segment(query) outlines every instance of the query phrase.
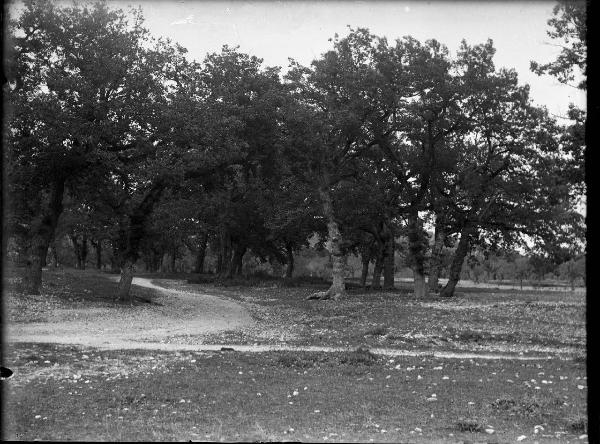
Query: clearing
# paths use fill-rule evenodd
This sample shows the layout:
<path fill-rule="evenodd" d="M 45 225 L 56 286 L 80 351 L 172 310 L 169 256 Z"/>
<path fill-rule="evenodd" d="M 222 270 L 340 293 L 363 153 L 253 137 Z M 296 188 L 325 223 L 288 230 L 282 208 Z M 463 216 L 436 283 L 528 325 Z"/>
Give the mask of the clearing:
<path fill-rule="evenodd" d="M 203 440 L 435 442 L 496 441 L 583 442 L 587 440 L 585 350 L 585 296 L 577 293 L 534 290 L 463 289 L 456 299 L 418 301 L 401 285 L 392 293 L 351 288 L 345 301 L 306 301 L 305 296 L 326 284 L 300 282 L 261 282 L 239 285 L 190 284 L 180 279 L 135 278 L 135 305 L 125 307 L 111 301 L 117 284 L 113 276 L 90 271 L 55 270 L 46 272 L 43 296 L 18 295 L 10 290 L 15 279 L 9 276 L 6 304 L 9 323 L 3 364 L 15 370 L 15 377 L 3 382 L 7 403 L 4 438 L 24 440 Z M 235 351 L 220 351 L 224 345 Z"/>

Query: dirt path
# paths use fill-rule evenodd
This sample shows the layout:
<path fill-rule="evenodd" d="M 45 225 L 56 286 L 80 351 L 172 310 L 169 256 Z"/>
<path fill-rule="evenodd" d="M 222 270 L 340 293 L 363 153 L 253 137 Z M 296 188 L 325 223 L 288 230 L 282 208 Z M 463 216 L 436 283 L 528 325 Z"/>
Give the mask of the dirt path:
<path fill-rule="evenodd" d="M 180 335 L 204 335 L 253 326 L 254 322 L 248 312 L 238 303 L 207 294 L 167 289 L 152 284 L 151 279 L 135 278 L 132 284 L 157 290 L 160 296 L 156 300 L 164 305 L 148 305 L 131 307 L 83 309 L 56 309 L 49 317 L 48 322 L 10 324 L 7 328 L 6 337 L 8 342 L 35 342 L 73 344 L 112 349 L 127 349 L 144 348 L 145 343 L 159 348 L 170 344 L 160 343 L 168 337 Z"/>
<path fill-rule="evenodd" d="M 229 347 L 240 352 L 294 351 L 331 352 L 351 351 L 351 348 L 316 346 L 291 346 L 283 344 L 244 345 L 232 344 L 194 344 L 182 342 L 174 343 L 168 341 L 172 336 L 193 337 L 214 334 L 227 330 L 248 329 L 257 327 L 247 310 L 238 303 L 208 294 L 169 289 L 154 285 L 150 279 L 136 277 L 132 284 L 156 290 L 160 296 L 155 300 L 163 306 L 153 305 L 114 308 L 59 309 L 54 311 L 47 322 L 29 323 L 16 323 L 7 326 L 6 337 L 8 343 L 22 342 L 68 344 L 85 346 L 108 350 L 133 349 L 171 351 L 214 351 Z M 424 356 L 454 359 L 486 359 L 544 360 L 554 357 L 549 355 L 524 356 L 513 353 L 480 353 L 406 350 L 382 348 L 373 348 L 373 353 L 389 356 Z"/>

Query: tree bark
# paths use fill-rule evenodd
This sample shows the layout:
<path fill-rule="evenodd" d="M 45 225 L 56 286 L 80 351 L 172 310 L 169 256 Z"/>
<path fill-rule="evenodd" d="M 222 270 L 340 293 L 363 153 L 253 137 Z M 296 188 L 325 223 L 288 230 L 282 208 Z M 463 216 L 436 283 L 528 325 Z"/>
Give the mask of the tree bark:
<path fill-rule="evenodd" d="M 328 234 L 328 239 L 326 247 L 330 254 L 332 265 L 332 283 L 329 289 L 324 292 L 318 292 L 308 297 L 310 299 L 331 299 L 338 300 L 346 295 L 344 274 L 346 258 L 342 248 L 342 236 L 334 215 L 333 203 L 329 189 L 325 187 L 320 187 L 319 192 L 325 216 L 327 222 Z"/>
<path fill-rule="evenodd" d="M 119 252 L 118 257 L 121 264 L 121 278 L 119 284 L 118 296 L 121 301 L 132 301 L 131 297 L 129 293 L 133 276 L 133 268 L 135 263 L 139 256 L 140 244 L 146 233 L 146 222 L 152 211 L 166 187 L 168 178 L 161 177 L 156 179 L 139 205 L 133 209 L 129 216 L 129 223 L 126 225 L 121 221 L 120 233 Z"/>
<path fill-rule="evenodd" d="M 204 264 L 206 255 L 206 251 L 208 240 L 208 233 L 203 233 L 199 247 L 196 253 L 196 260 L 194 272 L 197 273 L 204 273 Z"/>
<path fill-rule="evenodd" d="M 443 263 L 443 249 L 447 237 L 447 233 L 442 223 L 440 215 L 436 215 L 436 220 L 434 236 L 434 244 L 432 248 L 430 264 L 428 286 L 431 293 L 439 293 L 439 279 Z"/>
<path fill-rule="evenodd" d="M 294 265 L 294 260 L 293 249 L 292 249 L 291 245 L 286 245 L 286 269 L 285 276 L 287 279 L 291 279 L 293 275 Z"/>
<path fill-rule="evenodd" d="M 103 269 L 102 268 L 102 240 L 97 240 L 96 245 L 95 243 L 96 257 L 96 268 L 99 270 Z"/>
<path fill-rule="evenodd" d="M 461 270 L 466 256 L 469 250 L 470 238 L 475 231 L 475 227 L 470 224 L 466 224 L 461 231 L 460 239 L 456 248 L 450 268 L 448 282 L 439 295 L 445 297 L 453 297 L 456 286 L 460 279 Z"/>
<path fill-rule="evenodd" d="M 219 252 L 217 266 L 217 274 L 221 276 L 226 276 L 228 273 L 231 260 L 232 252 L 231 243 L 231 239 L 229 235 L 224 227 L 222 227 L 219 238 Z"/>
<path fill-rule="evenodd" d="M 389 234 L 385 242 L 384 269 L 383 268 L 384 276 L 384 280 L 383 289 L 393 289 L 394 287 L 395 268 L 394 253 L 395 250 L 394 245 L 394 236 L 392 232 L 388 228 Z"/>
<path fill-rule="evenodd" d="M 371 287 L 373 289 L 381 289 L 381 275 L 383 270 L 384 260 L 383 255 L 383 251 L 379 251 L 375 261 L 372 278 Z"/>
<path fill-rule="evenodd" d="M 370 262 L 370 255 L 365 253 L 364 252 L 361 256 L 362 268 L 360 282 L 361 287 L 365 288 L 368 275 L 369 266 Z"/>
<path fill-rule="evenodd" d="M 79 242 L 77 238 L 77 235 L 73 232 L 69 234 L 69 237 L 73 246 L 73 250 L 75 254 L 76 259 L 76 263 L 75 267 L 78 269 L 81 269 L 81 252 Z"/>
<path fill-rule="evenodd" d="M 88 251 L 87 240 L 87 234 L 84 232 L 82 235 L 82 240 L 80 248 L 81 260 L 81 270 L 85 270 L 87 258 Z"/>
<path fill-rule="evenodd" d="M 418 217 L 418 213 L 415 211 L 409 215 L 408 234 L 410 260 L 414 278 L 414 296 L 417 298 L 426 298 L 428 295 L 428 290 L 425 284 L 425 242 L 422 224 L 422 220 Z"/>
<path fill-rule="evenodd" d="M 41 236 L 36 236 L 33 240 L 31 250 L 27 264 L 25 280 L 25 289 L 27 293 L 36 295 L 40 294 L 40 290 L 42 283 L 42 275 L 43 259 L 47 253 L 47 245 L 45 239 Z"/>
<path fill-rule="evenodd" d="M 177 247 L 173 247 L 171 253 L 170 272 L 172 273 L 176 272 L 176 259 Z"/>
<path fill-rule="evenodd" d="M 134 265 L 132 260 L 127 259 L 121 268 L 121 272 L 120 279 L 118 286 L 118 291 L 117 295 L 120 302 L 130 303 L 133 301 L 133 297 L 130 291 L 132 281 L 134 272 Z"/>
<path fill-rule="evenodd" d="M 58 254 L 56 246 L 56 242 L 57 241 L 53 240 L 50 246 L 50 248 L 52 259 L 52 264 L 54 268 L 58 268 L 59 265 L 58 260 Z"/>
<path fill-rule="evenodd" d="M 53 183 L 50 192 L 48 205 L 39 220 L 33 224 L 30 253 L 24 278 L 24 290 L 31 294 L 39 294 L 42 281 L 42 265 L 45 261 L 50 243 L 53 240 L 58 220 L 63 209 L 62 203 L 64 191 L 64 180 L 59 180 Z"/>
<path fill-rule="evenodd" d="M 235 246 L 229 265 L 227 275 L 229 278 L 241 275 L 243 262 L 243 257 L 246 253 L 247 247 L 241 244 Z"/>

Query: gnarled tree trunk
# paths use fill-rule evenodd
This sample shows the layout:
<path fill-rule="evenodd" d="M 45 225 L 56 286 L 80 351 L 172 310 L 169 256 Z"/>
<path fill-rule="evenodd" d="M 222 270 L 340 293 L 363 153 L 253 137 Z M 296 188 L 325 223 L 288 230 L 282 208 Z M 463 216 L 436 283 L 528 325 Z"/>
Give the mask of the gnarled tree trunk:
<path fill-rule="evenodd" d="M 140 244 L 146 233 L 146 223 L 155 205 L 166 187 L 166 177 L 161 177 L 154 182 L 141 202 L 134 209 L 130 214 L 127 224 L 123 218 L 120 229 L 120 240 L 118 244 L 118 257 L 120 261 L 121 278 L 119 284 L 117 297 L 120 301 L 127 302 L 131 302 L 133 298 L 130 292 L 131 282 L 133 277 L 134 265 L 139 256 Z"/>
<path fill-rule="evenodd" d="M 428 283 L 430 292 L 437 293 L 439 292 L 439 279 L 443 263 L 443 250 L 447 235 L 447 234 L 440 216 L 436 214 L 436 220 L 434 238 L 434 244 L 432 248 L 430 263 L 429 278 Z"/>
<path fill-rule="evenodd" d="M 120 281 L 119 281 L 117 294 L 118 298 L 121 302 L 131 303 L 133 300 L 133 296 L 130 291 L 131 286 L 134 272 L 134 262 L 130 259 L 126 259 L 121 268 Z"/>
<path fill-rule="evenodd" d="M 40 218 L 32 224 L 31 237 L 31 243 L 25 276 L 24 277 L 24 290 L 30 294 L 39 294 L 42 281 L 42 267 L 44 266 L 49 246 L 54 237 L 55 232 L 59 217 L 63 209 L 64 180 L 58 180 L 52 184 L 49 195 L 48 204 Z"/>
<path fill-rule="evenodd" d="M 461 231 L 460 239 L 455 251 L 450 268 L 448 282 L 439 295 L 445 297 L 453 297 L 456 286 L 460 279 L 460 274 L 464 260 L 469 250 L 469 244 L 470 238 L 475 232 L 475 227 L 470 224 L 466 224 Z"/>
<path fill-rule="evenodd" d="M 345 282 L 345 276 L 344 278 L 346 258 L 342 248 L 342 236 L 334 216 L 333 203 L 330 192 L 328 188 L 323 187 L 319 189 L 319 193 L 325 216 L 327 221 L 328 233 L 328 239 L 326 247 L 330 254 L 332 265 L 332 283 L 329 289 L 324 292 L 318 292 L 308 297 L 308 299 L 327 299 L 331 298 L 336 300 L 346 295 Z"/>

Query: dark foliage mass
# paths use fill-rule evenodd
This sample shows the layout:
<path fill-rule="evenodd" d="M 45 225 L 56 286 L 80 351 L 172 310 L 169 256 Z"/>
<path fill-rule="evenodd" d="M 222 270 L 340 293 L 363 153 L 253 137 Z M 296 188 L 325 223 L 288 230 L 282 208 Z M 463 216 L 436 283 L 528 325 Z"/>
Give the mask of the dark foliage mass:
<path fill-rule="evenodd" d="M 306 67 L 292 61 L 285 76 L 276 68 L 263 66 L 262 60 L 227 46 L 199 62 L 188 59 L 184 48 L 168 40 L 154 38 L 144 27 L 140 9 L 126 13 L 105 3 L 69 6 L 26 0 L 19 16 L 9 18 L 6 61 L 7 116 L 4 133 L 7 186 L 6 249 L 25 267 L 24 290 L 38 294 L 47 261 L 57 265 L 67 242 L 74 266 L 107 267 L 122 274 L 115 297 L 131 302 L 130 287 L 136 264 L 143 262 L 148 271 L 178 271 L 185 258 L 194 258 L 190 267 L 198 276 L 210 270 L 218 280 L 239 278 L 250 264 L 291 281 L 299 254 L 307 245 L 328 250 L 332 281 L 329 289 L 308 296 L 314 299 L 337 299 L 346 295 L 347 258 L 354 254 L 362 259 L 361 285 L 365 286 L 370 264 L 374 264 L 372 287 L 393 288 L 397 255 L 412 270 L 416 297 L 440 291 L 439 276 L 449 278 L 440 294 L 452 297 L 467 257 L 485 258 L 469 264 L 473 271 L 489 257 L 521 246 L 535 255 L 526 266 L 540 270 L 561 264 L 571 283 L 580 275 L 584 218 L 575 210 L 583 194 L 584 112 L 572 107 L 566 127 L 531 102 L 528 85 L 519 85 L 515 70 L 495 69 L 493 41 L 472 45 L 464 42 L 454 56 L 437 40 L 418 41 L 410 36 L 390 42 L 360 27 L 332 40 L 332 48 Z M 555 63 L 531 65 L 535 72 L 557 75 L 562 82 L 572 80 L 574 67 L 585 69 L 581 10 L 569 3 L 556 8 L 550 36 L 572 42 Z"/>

